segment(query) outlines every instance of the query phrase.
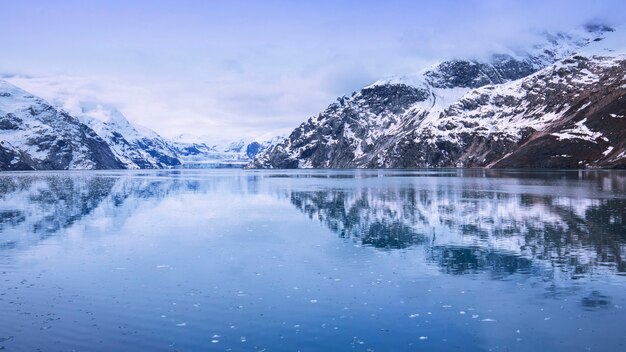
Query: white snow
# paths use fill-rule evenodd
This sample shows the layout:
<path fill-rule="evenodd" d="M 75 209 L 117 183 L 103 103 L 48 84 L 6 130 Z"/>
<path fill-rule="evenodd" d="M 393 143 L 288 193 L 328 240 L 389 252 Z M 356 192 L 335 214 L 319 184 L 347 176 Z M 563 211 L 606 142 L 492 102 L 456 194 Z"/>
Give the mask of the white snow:
<path fill-rule="evenodd" d="M 552 133 L 552 135 L 557 137 L 560 139 L 580 139 L 596 143 L 595 142 L 597 138 L 603 137 L 601 133 L 592 131 L 584 124 L 587 120 L 585 117 L 584 119 L 576 123 L 576 127 L 569 129 L 564 130 L 559 133 Z"/>
<path fill-rule="evenodd" d="M 606 156 L 611 153 L 614 149 L 614 147 L 613 146 L 609 146 L 602 154 L 605 156 Z"/>

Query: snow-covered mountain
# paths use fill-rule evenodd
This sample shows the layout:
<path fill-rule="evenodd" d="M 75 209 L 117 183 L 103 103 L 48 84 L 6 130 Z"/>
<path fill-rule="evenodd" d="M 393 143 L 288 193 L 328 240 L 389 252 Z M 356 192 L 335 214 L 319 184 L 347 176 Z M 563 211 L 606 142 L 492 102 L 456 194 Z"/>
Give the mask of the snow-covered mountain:
<path fill-rule="evenodd" d="M 0 80 L 0 170 L 31 170 L 54 169 L 108 169 L 123 168 L 124 166 L 116 157 L 105 141 L 101 138 L 90 128 L 68 113 L 33 95 L 5 81 Z"/>
<path fill-rule="evenodd" d="M 616 30 L 602 25 L 593 25 L 572 33 L 546 34 L 544 42 L 514 53 L 494 55 L 486 60 L 452 60 L 443 62 L 417 75 L 379 81 L 350 96 L 341 97 L 324 111 L 297 127 L 285 141 L 258 156 L 250 166 L 263 168 L 448 167 L 626 167 L 626 75 L 625 28 Z"/>
<path fill-rule="evenodd" d="M 82 103 L 79 111 L 68 110 L 33 95 L 5 81 L 0 81 L 0 170 L 84 169 L 133 169 L 168 168 L 180 165 L 175 149 L 166 141 L 152 130 L 132 125 L 117 109 L 99 104 Z"/>
<path fill-rule="evenodd" d="M 284 140 L 284 137 L 275 137 L 269 140 L 259 141 L 251 138 L 241 139 L 237 141 L 231 141 L 215 143 L 207 142 L 210 138 L 192 137 L 182 135 L 170 141 L 182 163 L 182 167 L 191 168 L 222 168 L 243 167 L 249 163 L 260 153 L 265 151 Z"/>
<path fill-rule="evenodd" d="M 281 141 L 279 137 L 266 141 L 259 142 L 249 139 L 217 144 L 186 139 L 166 140 L 152 130 L 132 124 L 123 114 L 114 107 L 99 103 L 85 102 L 78 104 L 65 104 L 61 100 L 54 104 L 33 95 L 5 81 L 0 81 L 0 170 L 84 169 L 153 169 L 179 167 L 242 167 L 254 159 L 256 155 Z"/>
<path fill-rule="evenodd" d="M 126 169 L 150 169 L 174 167 L 181 165 L 176 151 L 172 145 L 152 130 L 131 124 L 120 111 L 114 108 L 108 108 L 100 104 L 83 104 L 80 111 L 77 115 L 81 121 L 95 131 L 101 138 L 105 140 L 115 155 L 123 164 Z"/>

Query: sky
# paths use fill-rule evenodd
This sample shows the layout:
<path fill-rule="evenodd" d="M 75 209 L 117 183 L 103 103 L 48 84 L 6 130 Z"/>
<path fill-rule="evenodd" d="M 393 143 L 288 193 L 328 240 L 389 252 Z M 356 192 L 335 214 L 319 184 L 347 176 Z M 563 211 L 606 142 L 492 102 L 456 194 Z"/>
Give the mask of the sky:
<path fill-rule="evenodd" d="M 617 25 L 626 22 L 626 0 L 508 0 L 368 1 L 319 0 L 315 1 L 157 0 L 92 1 L 88 0 L 0 0 L 0 77 L 58 104 L 70 107 L 96 103 L 119 109 L 131 122 L 148 127 L 169 138 L 182 134 L 217 140 L 237 139 L 243 137 L 265 138 L 288 133 L 302 122 L 323 110 L 339 96 L 349 94 L 375 81 L 397 75 L 414 74 L 441 60 L 456 57 L 478 57 L 533 42 L 541 31 L 569 30 L 592 20 Z"/>

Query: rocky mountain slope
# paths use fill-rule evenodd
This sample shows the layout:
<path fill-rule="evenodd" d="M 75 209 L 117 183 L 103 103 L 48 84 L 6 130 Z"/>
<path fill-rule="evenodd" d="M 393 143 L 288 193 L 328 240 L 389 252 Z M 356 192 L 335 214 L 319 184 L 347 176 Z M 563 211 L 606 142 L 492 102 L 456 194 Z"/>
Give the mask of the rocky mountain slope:
<path fill-rule="evenodd" d="M 101 138 L 90 128 L 68 113 L 53 106 L 44 100 L 33 95 L 7 82 L 0 80 L 0 170 L 38 170 L 61 169 L 110 169 L 123 168 L 123 164 L 115 156 L 105 141 Z"/>
<path fill-rule="evenodd" d="M 262 168 L 343 168 L 472 167 L 626 167 L 626 99 L 626 48 L 623 29 L 615 31 L 607 26 L 586 26 L 582 32 L 546 36 L 546 41 L 516 55 L 494 55 L 488 60 L 453 60 L 444 62 L 414 77 L 403 77 L 374 83 L 349 97 L 341 97 L 323 112 L 302 124 L 282 143 L 258 156 L 250 166 Z"/>

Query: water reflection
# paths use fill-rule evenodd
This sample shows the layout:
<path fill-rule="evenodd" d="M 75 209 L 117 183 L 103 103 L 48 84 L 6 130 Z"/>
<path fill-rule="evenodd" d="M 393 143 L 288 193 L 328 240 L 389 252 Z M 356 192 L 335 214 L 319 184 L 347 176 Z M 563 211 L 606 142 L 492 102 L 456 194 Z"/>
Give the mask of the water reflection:
<path fill-rule="evenodd" d="M 115 212 L 115 208 L 120 207 L 130 199 L 138 200 L 163 199 L 176 192 L 198 189 L 199 182 L 192 180 L 177 180 L 176 178 L 158 179 L 159 174 L 153 174 L 148 177 L 144 175 L 134 175 L 140 177 L 125 177 L 121 175 L 100 175 L 96 174 L 74 175 L 70 173 L 35 175 L 31 174 L 0 177 L 0 249 L 23 249 L 35 245 L 69 227 L 91 214 L 99 207 L 107 208 L 113 217 L 122 215 Z"/>
<path fill-rule="evenodd" d="M 488 270 L 493 274 L 529 272 L 532 261 L 539 261 L 545 265 L 558 268 L 576 278 L 597 270 L 610 270 L 622 274 L 626 272 L 626 199 L 619 193 L 594 193 L 598 184 L 612 191 L 624 191 L 624 178 L 617 175 L 608 178 L 590 174 L 583 183 L 538 187 L 533 180 L 542 180 L 536 173 L 528 177 L 494 183 L 491 177 L 467 182 L 434 182 L 425 178 L 413 183 L 404 183 L 383 187 L 378 184 L 362 185 L 355 188 L 308 191 L 293 191 L 288 194 L 291 203 L 310 218 L 321 222 L 342 238 L 350 238 L 360 244 L 388 250 L 418 247 L 427 250 L 429 260 L 439 265 L 444 272 L 451 274 L 462 274 Z M 557 179 L 559 183 L 580 178 L 568 174 Z M 550 184 L 556 181 L 545 174 L 543 180 Z"/>
<path fill-rule="evenodd" d="M 391 210 L 380 198 L 372 203 L 370 191 L 364 190 L 357 195 L 343 191 L 291 192 L 289 198 L 292 204 L 312 219 L 319 220 L 343 238 L 357 238 L 361 244 L 374 246 L 378 248 L 399 249 L 404 248 L 427 241 L 427 236 L 417 231 L 411 224 L 411 219 L 401 217 L 408 214 L 400 214 Z M 392 204 L 402 207 L 404 204 Z M 410 216 L 416 216 L 413 212 Z"/>
<path fill-rule="evenodd" d="M 387 250 L 423 248 L 429 261 L 438 265 L 443 272 L 455 275 L 488 271 L 495 276 L 532 271 L 533 260 L 561 270 L 576 279 L 598 270 L 608 270 L 621 274 L 626 273 L 626 177 L 620 172 L 565 172 L 561 173 L 527 172 L 508 173 L 491 170 L 447 170 L 436 173 L 387 172 L 381 179 L 381 172 L 240 173 L 211 175 L 209 182 L 202 174 L 181 173 L 181 171 L 127 174 L 29 174 L 0 177 L 0 249 L 13 249 L 33 245 L 79 221 L 100 206 L 114 213 L 114 209 L 131 200 L 161 200 L 185 192 L 209 194 L 226 191 L 237 194 L 256 194 L 265 192 L 286 200 L 311 219 L 321 222 L 340 237 L 353 240 L 362 245 Z M 302 180 L 328 179 L 329 184 L 298 182 Z"/>

